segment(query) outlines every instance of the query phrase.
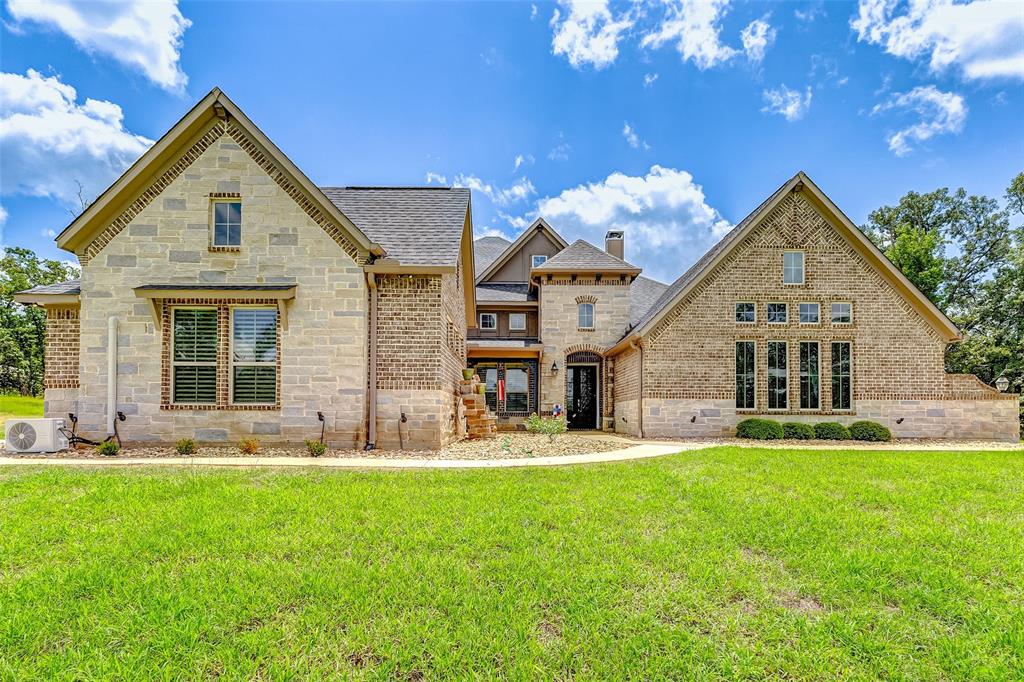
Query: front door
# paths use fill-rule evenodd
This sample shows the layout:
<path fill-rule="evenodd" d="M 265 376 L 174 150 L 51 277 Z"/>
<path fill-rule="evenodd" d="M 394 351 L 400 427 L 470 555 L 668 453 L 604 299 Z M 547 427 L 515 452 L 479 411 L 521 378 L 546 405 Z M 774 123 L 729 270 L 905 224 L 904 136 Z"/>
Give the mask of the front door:
<path fill-rule="evenodd" d="M 593 365 L 569 365 L 567 369 L 567 387 L 566 406 L 568 429 L 585 429 L 589 430 L 598 428 L 597 422 L 598 410 L 598 367 Z"/>

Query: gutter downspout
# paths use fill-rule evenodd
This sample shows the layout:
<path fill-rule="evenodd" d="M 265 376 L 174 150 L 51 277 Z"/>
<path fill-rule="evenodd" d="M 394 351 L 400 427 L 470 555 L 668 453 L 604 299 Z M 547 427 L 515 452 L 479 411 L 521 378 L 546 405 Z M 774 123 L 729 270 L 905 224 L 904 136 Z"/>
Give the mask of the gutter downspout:
<path fill-rule="evenodd" d="M 376 433 L 377 399 L 377 323 L 378 291 L 375 273 L 367 272 L 367 282 L 370 292 L 370 298 L 368 328 L 368 380 L 367 403 L 368 407 L 367 426 L 367 440 L 364 450 L 369 451 L 375 449 Z"/>
<path fill-rule="evenodd" d="M 117 346 L 118 320 L 116 316 L 109 316 L 108 321 L 108 331 L 107 348 L 108 352 L 107 375 L 107 418 L 106 422 L 107 435 L 115 435 L 116 402 L 117 389 L 116 385 L 117 377 Z"/>
<path fill-rule="evenodd" d="M 630 340 L 630 347 L 638 351 L 640 355 L 639 380 L 638 411 L 638 437 L 643 439 L 643 392 L 644 362 L 644 357 L 643 348 L 640 342 L 636 340 Z"/>

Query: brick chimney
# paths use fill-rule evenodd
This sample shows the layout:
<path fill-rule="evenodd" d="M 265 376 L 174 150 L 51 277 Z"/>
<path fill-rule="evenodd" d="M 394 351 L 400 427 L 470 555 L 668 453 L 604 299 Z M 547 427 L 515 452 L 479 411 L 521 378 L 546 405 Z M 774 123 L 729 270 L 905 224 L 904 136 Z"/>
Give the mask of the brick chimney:
<path fill-rule="evenodd" d="M 621 230 L 609 230 L 606 234 L 606 244 L 605 249 L 607 253 L 620 259 L 624 260 L 624 232 Z"/>

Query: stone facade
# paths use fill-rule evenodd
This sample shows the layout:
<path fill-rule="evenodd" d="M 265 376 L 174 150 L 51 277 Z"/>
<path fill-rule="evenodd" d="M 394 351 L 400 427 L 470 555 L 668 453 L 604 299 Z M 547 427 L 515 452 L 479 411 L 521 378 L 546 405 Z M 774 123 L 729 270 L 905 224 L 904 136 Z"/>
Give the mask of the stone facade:
<path fill-rule="evenodd" d="M 267 157 L 240 131 L 217 121 L 172 169 L 161 174 L 159 192 L 147 189 L 145 202 L 135 201 L 129 221 L 106 230 L 82 258 L 79 430 L 93 437 L 104 434 L 107 373 L 107 318 L 118 317 L 117 407 L 129 417 L 119 427 L 125 440 L 170 442 L 186 436 L 202 441 L 229 442 L 254 434 L 267 441 L 296 441 L 319 435 L 318 410 L 326 416 L 328 442 L 351 448 L 365 441 L 367 288 L 360 262 L 366 259 L 350 246 L 340 248 L 338 228 L 324 228 L 322 216 L 273 169 Z M 238 284 L 291 283 L 297 286 L 295 298 L 287 304 L 288 327 L 280 329 L 279 362 L 279 405 L 268 410 L 222 404 L 214 409 L 175 409 L 165 401 L 162 359 L 167 339 L 157 328 L 148 302 L 135 296 L 134 286 L 173 282 Z M 226 195 L 241 197 L 244 224 L 240 248 L 211 248 L 211 200 Z M 249 303 L 220 299 L 217 306 Z"/>

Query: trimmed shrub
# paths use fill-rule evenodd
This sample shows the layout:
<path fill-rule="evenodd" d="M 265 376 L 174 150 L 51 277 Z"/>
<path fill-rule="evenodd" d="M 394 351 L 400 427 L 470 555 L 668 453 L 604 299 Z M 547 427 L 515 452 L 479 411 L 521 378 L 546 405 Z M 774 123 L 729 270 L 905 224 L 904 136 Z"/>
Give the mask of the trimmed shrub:
<path fill-rule="evenodd" d="M 815 438 L 815 428 L 809 424 L 801 423 L 789 422 L 783 424 L 784 435 L 786 439 L 791 439 L 806 440 Z"/>
<path fill-rule="evenodd" d="M 195 454 L 198 449 L 196 442 L 190 438 L 183 438 L 176 442 L 175 449 L 178 454 L 184 456 L 189 456 Z"/>
<path fill-rule="evenodd" d="M 772 420 L 754 418 L 751 418 L 740 421 L 737 425 L 737 437 L 742 438 L 761 440 L 765 440 L 780 439 L 784 438 L 785 434 L 782 424 Z"/>
<path fill-rule="evenodd" d="M 891 440 L 892 436 L 890 430 L 884 426 L 876 422 L 870 421 L 858 421 L 851 424 L 849 429 L 852 439 L 860 441 L 886 442 Z"/>
<path fill-rule="evenodd" d="M 323 456 L 327 449 L 327 445 L 318 440 L 306 439 L 304 442 L 310 456 L 315 457 Z"/>
<path fill-rule="evenodd" d="M 843 425 L 835 422 L 823 422 L 815 425 L 814 428 L 816 438 L 823 440 L 849 440 L 851 437 L 849 429 Z"/>
<path fill-rule="evenodd" d="M 108 456 L 116 456 L 121 448 L 115 440 L 109 440 L 101 443 L 96 447 L 96 451 L 99 455 Z"/>
<path fill-rule="evenodd" d="M 258 438 L 244 438 L 239 441 L 239 450 L 244 454 L 249 455 L 253 455 L 258 452 L 260 444 Z"/>
<path fill-rule="evenodd" d="M 547 435 L 550 442 L 554 442 L 556 436 L 567 431 L 567 421 L 566 417 L 541 417 L 533 412 L 525 421 L 526 430 L 531 433 Z"/>

